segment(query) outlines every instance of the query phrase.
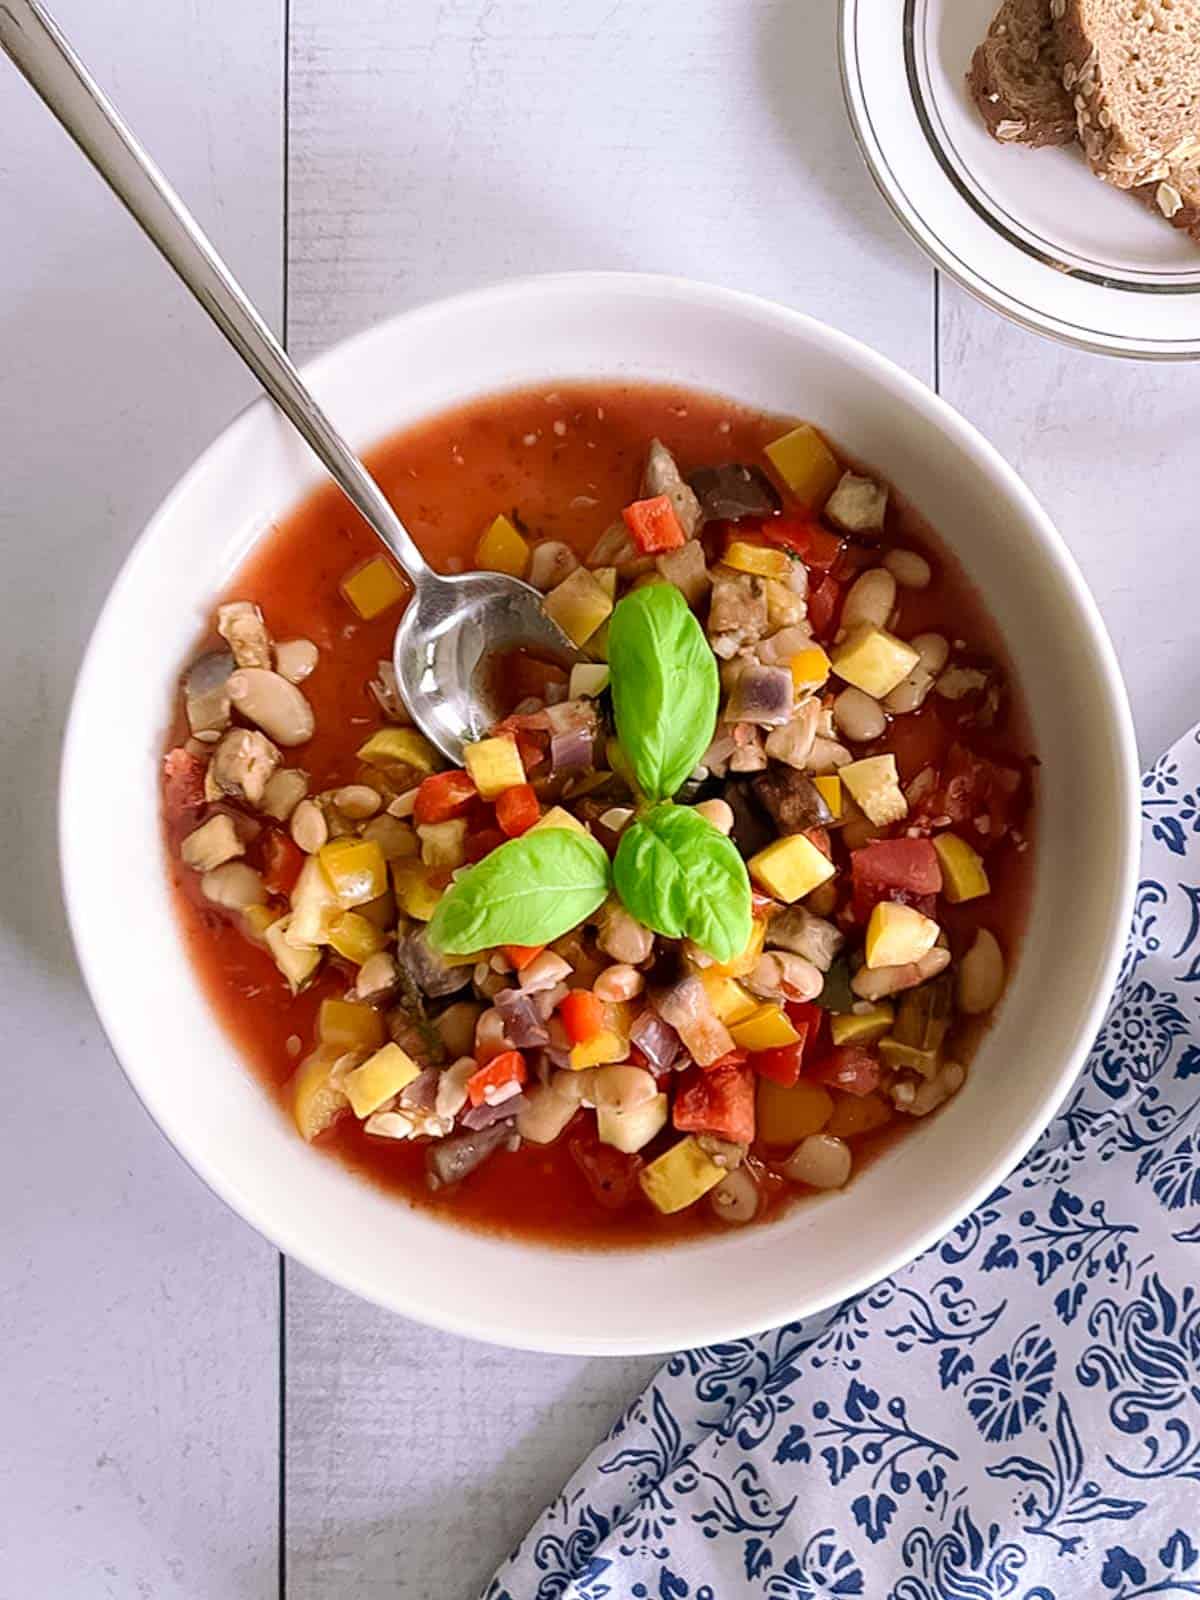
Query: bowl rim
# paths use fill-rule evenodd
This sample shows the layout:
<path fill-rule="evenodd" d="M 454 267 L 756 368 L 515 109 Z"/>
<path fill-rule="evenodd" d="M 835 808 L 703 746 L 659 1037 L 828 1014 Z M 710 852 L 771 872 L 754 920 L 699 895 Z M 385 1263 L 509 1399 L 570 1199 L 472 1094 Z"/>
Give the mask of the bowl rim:
<path fill-rule="evenodd" d="M 754 316 L 789 332 L 813 337 L 920 412 L 980 471 L 998 477 L 1022 513 L 1026 532 L 1062 579 L 1104 671 L 1098 685 L 1121 778 L 1120 856 L 1114 863 L 1114 915 L 1086 1009 L 1082 1007 L 1074 1042 L 1006 1151 L 963 1188 L 952 1210 L 897 1247 L 873 1259 L 868 1269 L 840 1274 L 831 1288 L 796 1305 L 782 1283 L 769 1307 L 696 1325 L 695 1316 L 670 1342 L 662 1335 L 542 1337 L 508 1313 L 490 1316 L 486 1327 L 470 1316 L 429 1308 L 395 1283 L 387 1288 L 307 1247 L 303 1222 L 249 1202 L 235 1174 L 221 1170 L 215 1156 L 190 1144 L 186 1119 L 171 1112 L 149 1071 L 127 1059 L 120 1048 L 121 1016 L 96 975 L 73 882 L 70 816 L 81 781 L 84 691 L 120 607 L 121 596 L 166 522 L 214 457 L 276 410 L 266 395 L 253 399 L 234 416 L 170 488 L 140 531 L 108 592 L 80 662 L 64 733 L 57 806 L 59 863 L 65 912 L 79 967 L 103 1033 L 127 1081 L 164 1137 L 207 1187 L 277 1249 L 327 1280 L 383 1308 L 455 1335 L 530 1352 L 594 1356 L 654 1354 L 746 1337 L 828 1309 L 861 1293 L 910 1262 L 947 1234 L 1007 1178 L 1061 1107 L 1080 1072 L 1109 1002 L 1132 917 L 1140 848 L 1139 793 L 1140 770 L 1128 700 L 1112 644 L 1094 599 L 1062 537 L 1029 488 L 990 442 L 939 395 L 887 357 L 814 317 L 755 294 L 673 275 L 611 271 L 579 271 L 519 277 L 422 303 L 362 329 L 301 366 L 304 379 L 319 386 L 323 375 L 396 327 L 482 309 L 499 312 L 509 302 L 555 294 L 669 295 L 703 310 Z"/>

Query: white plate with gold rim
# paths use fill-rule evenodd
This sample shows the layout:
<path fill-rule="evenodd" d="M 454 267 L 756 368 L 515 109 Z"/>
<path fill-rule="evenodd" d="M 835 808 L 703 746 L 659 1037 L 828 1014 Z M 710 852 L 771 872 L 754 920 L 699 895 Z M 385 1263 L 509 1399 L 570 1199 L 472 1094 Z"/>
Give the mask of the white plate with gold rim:
<path fill-rule="evenodd" d="M 842 0 L 839 40 L 844 91 L 853 127 L 873 177 L 901 222 L 938 266 L 982 300 L 1026 327 L 1093 351 L 1156 359 L 1192 359 L 1200 356 L 1200 247 L 1130 195 L 1114 190 L 1091 175 L 1077 146 L 1035 149 L 999 143 L 988 134 L 968 92 L 965 73 L 997 5 L 992 0 Z"/>

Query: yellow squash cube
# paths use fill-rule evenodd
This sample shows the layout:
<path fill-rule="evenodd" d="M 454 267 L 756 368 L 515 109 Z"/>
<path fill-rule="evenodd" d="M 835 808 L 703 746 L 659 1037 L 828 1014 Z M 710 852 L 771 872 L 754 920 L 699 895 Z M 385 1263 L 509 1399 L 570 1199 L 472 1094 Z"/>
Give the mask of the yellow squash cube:
<path fill-rule="evenodd" d="M 397 904 L 404 913 L 415 920 L 427 922 L 431 919 L 444 892 L 443 888 L 433 882 L 430 870 L 420 863 L 410 860 L 393 862 L 392 867 L 392 878 Z"/>
<path fill-rule="evenodd" d="M 496 517 L 481 537 L 476 548 L 475 565 L 481 570 L 505 573 L 519 579 L 524 578 L 530 560 L 530 545 L 507 517 L 501 514 Z"/>
<path fill-rule="evenodd" d="M 321 1043 L 345 1052 L 356 1050 L 376 1051 L 384 1044 L 385 1030 L 382 1014 L 370 1006 L 354 1002 L 327 998 L 321 1002 L 318 1014 L 317 1029 Z"/>
<path fill-rule="evenodd" d="M 335 1120 L 349 1109 L 349 1102 L 344 1092 L 331 1076 L 333 1069 L 343 1052 L 338 1048 L 322 1045 L 297 1068 L 291 1083 L 293 1116 L 302 1138 L 310 1142 L 327 1129 Z"/>
<path fill-rule="evenodd" d="M 861 1011 L 830 1014 L 831 1041 L 836 1046 L 852 1043 L 865 1045 L 881 1038 L 890 1031 L 894 1018 L 894 1008 L 890 1002 L 881 1002 Z"/>
<path fill-rule="evenodd" d="M 864 625 L 853 630 L 846 639 L 835 647 L 832 657 L 832 667 L 840 678 L 876 699 L 882 699 L 907 678 L 920 659 L 919 653 L 908 644 L 883 629 L 870 625 Z"/>
<path fill-rule="evenodd" d="M 329 930 L 328 943 L 339 954 L 356 965 L 361 965 L 372 955 L 383 949 L 387 941 L 384 933 L 359 912 L 346 910 L 333 922 Z"/>
<path fill-rule="evenodd" d="M 311 856 L 306 859 L 290 895 L 291 914 L 279 934 L 291 948 L 308 949 L 328 943 L 329 930 L 343 908 L 317 857 Z"/>
<path fill-rule="evenodd" d="M 765 942 L 766 922 L 762 917 L 755 917 L 752 921 L 751 931 L 747 944 L 741 952 L 726 963 L 710 965 L 700 970 L 705 973 L 720 977 L 737 978 L 744 976 L 751 972 L 761 956 Z"/>
<path fill-rule="evenodd" d="M 413 728 L 385 727 L 373 734 L 357 751 L 358 758 L 385 771 L 396 767 L 409 768 L 428 774 L 441 766 L 441 758 L 430 742 Z"/>
<path fill-rule="evenodd" d="M 893 1107 L 881 1093 L 873 1092 L 864 1096 L 840 1095 L 824 1131 L 831 1136 L 847 1139 L 857 1137 L 875 1131 L 889 1123 L 893 1117 Z"/>
<path fill-rule="evenodd" d="M 869 968 L 904 966 L 917 962 L 936 945 L 940 930 L 938 924 L 911 907 L 889 902 L 881 902 L 873 908 L 868 925 L 865 942 L 866 963 Z"/>
<path fill-rule="evenodd" d="M 794 686 L 797 691 L 812 690 L 825 683 L 829 676 L 831 668 L 830 660 L 824 649 L 819 645 L 814 644 L 798 652 L 789 662 Z"/>
<path fill-rule="evenodd" d="M 610 674 L 608 666 L 602 663 L 578 663 L 572 668 L 569 683 L 569 699 L 595 698 L 601 695 L 608 686 Z"/>
<path fill-rule="evenodd" d="M 820 775 L 811 779 L 828 806 L 833 820 L 840 820 L 843 810 L 842 780 L 836 775 Z"/>
<path fill-rule="evenodd" d="M 842 469 L 822 437 L 810 424 L 802 423 L 766 447 L 765 454 L 779 475 L 795 496 L 811 508 L 820 510 L 842 476 Z"/>
<path fill-rule="evenodd" d="M 601 1064 L 620 1062 L 628 1059 L 630 1051 L 629 1041 L 613 1029 L 602 1029 L 589 1040 L 573 1045 L 569 1053 L 568 1062 L 571 1071 L 582 1071 Z"/>
<path fill-rule="evenodd" d="M 587 834 L 588 830 L 578 818 L 561 806 L 554 806 L 543 815 L 526 833 L 531 833 L 538 830 L 551 829 L 567 829 Z"/>
<path fill-rule="evenodd" d="M 787 904 L 803 898 L 835 874 L 835 866 L 812 841 L 801 833 L 781 838 L 757 853 L 747 862 L 750 874 L 768 894 Z"/>
<path fill-rule="evenodd" d="M 280 919 L 279 912 L 265 905 L 251 905 L 242 912 L 242 922 L 243 930 L 252 941 L 261 944 L 265 942 L 265 934 L 273 923 Z"/>
<path fill-rule="evenodd" d="M 943 873 L 943 891 L 948 901 L 955 904 L 981 897 L 990 893 L 990 883 L 981 857 L 970 845 L 953 833 L 944 833 L 934 837 L 932 841 L 939 858 Z"/>
<path fill-rule="evenodd" d="M 781 1006 L 770 1003 L 763 1003 L 741 1021 L 729 1027 L 737 1048 L 753 1052 L 779 1048 L 795 1043 L 800 1036 Z"/>
<path fill-rule="evenodd" d="M 904 819 L 908 813 L 907 801 L 900 786 L 895 756 L 888 754 L 861 759 L 839 768 L 839 776 L 843 785 L 871 823 L 878 827 L 885 827 Z"/>
<path fill-rule="evenodd" d="M 616 566 L 606 566 L 591 569 L 593 578 L 615 604 L 618 576 Z"/>
<path fill-rule="evenodd" d="M 388 1043 L 347 1074 L 342 1083 L 343 1090 L 356 1116 L 364 1120 L 418 1077 L 422 1069 L 396 1043 Z"/>
<path fill-rule="evenodd" d="M 662 1214 L 671 1214 L 685 1209 L 717 1185 L 726 1175 L 727 1169 L 716 1164 L 693 1137 L 686 1137 L 650 1164 L 639 1174 L 639 1182 L 648 1199 Z"/>
<path fill-rule="evenodd" d="M 669 1112 L 669 1102 L 666 1094 L 659 1094 L 654 1099 L 623 1111 L 607 1107 L 598 1107 L 596 1112 L 597 1134 L 599 1141 L 628 1154 L 636 1153 L 655 1138 L 667 1123 Z"/>
<path fill-rule="evenodd" d="M 409 592 L 408 585 L 394 566 L 382 556 L 376 556 L 344 576 L 340 586 L 343 594 L 352 607 L 363 620 L 371 620 L 406 597 Z"/>
<path fill-rule="evenodd" d="M 714 1013 L 728 1027 L 750 1016 L 758 1009 L 758 1002 L 733 978 L 709 968 L 698 973 Z"/>
<path fill-rule="evenodd" d="M 793 1146 L 809 1135 L 819 1132 L 825 1127 L 833 1111 L 834 1103 L 832 1095 L 822 1086 L 802 1080 L 790 1088 L 766 1078 L 760 1078 L 757 1085 L 756 1098 L 756 1136 L 765 1143 L 776 1147 Z"/>
<path fill-rule="evenodd" d="M 911 1070 L 931 1079 L 937 1072 L 940 1062 L 940 1049 L 923 1049 L 903 1042 L 893 1037 L 883 1037 L 879 1044 L 879 1055 L 884 1064 L 894 1070 Z"/>
<path fill-rule="evenodd" d="M 464 760 L 466 768 L 483 800 L 492 800 L 508 789 L 524 783 L 526 776 L 515 740 L 508 737 L 493 737 L 464 745 Z"/>
<path fill-rule="evenodd" d="M 609 630 L 609 619 L 606 619 L 587 641 L 586 654 L 596 663 L 606 663 L 608 658 Z"/>
<path fill-rule="evenodd" d="M 289 944 L 286 937 L 291 920 L 291 916 L 284 916 L 271 924 L 265 931 L 264 938 L 268 949 L 277 967 L 287 981 L 293 995 L 298 993 L 308 984 L 320 965 L 322 953 L 318 946 L 297 947 Z"/>
<path fill-rule="evenodd" d="M 767 578 L 786 580 L 790 571 L 790 557 L 781 549 L 734 539 L 729 545 L 722 559 L 724 564 L 738 571 Z"/>
<path fill-rule="evenodd" d="M 581 646 L 592 637 L 611 614 L 614 604 L 612 598 L 587 568 L 579 567 L 545 596 L 543 610 L 577 646 Z"/>
<path fill-rule="evenodd" d="M 350 909 L 375 899 L 384 893 L 388 885 L 387 862 L 379 845 L 373 841 L 348 836 L 331 840 L 320 849 L 317 859 L 342 909 Z"/>
<path fill-rule="evenodd" d="M 442 822 L 418 825 L 416 832 L 420 841 L 421 855 L 424 865 L 432 868 L 453 869 L 464 864 L 466 860 L 466 841 L 467 823 L 464 818 L 452 818 Z"/>

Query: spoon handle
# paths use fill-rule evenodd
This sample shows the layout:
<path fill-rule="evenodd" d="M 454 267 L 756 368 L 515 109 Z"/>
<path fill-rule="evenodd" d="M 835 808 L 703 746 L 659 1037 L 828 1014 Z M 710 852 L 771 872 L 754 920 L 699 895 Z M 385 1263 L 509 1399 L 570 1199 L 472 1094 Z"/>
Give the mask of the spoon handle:
<path fill-rule="evenodd" d="M 416 584 L 434 575 L 377 484 L 311 395 L 289 358 L 183 202 L 80 61 L 51 17 L 36 0 L 0 0 L 0 46 L 152 241 L 409 576 Z"/>

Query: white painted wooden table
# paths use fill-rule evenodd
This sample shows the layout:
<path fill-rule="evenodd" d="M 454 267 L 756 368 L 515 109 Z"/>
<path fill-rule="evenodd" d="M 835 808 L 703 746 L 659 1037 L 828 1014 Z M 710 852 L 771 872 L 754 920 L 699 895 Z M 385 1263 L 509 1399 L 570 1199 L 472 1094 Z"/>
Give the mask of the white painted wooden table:
<path fill-rule="evenodd" d="M 138 528 L 177 474 L 252 392 L 233 360 L 9 67 L 0 61 L 0 535 L 5 565 L 0 632 L 0 955 L 6 1052 L 0 1131 L 0 1600 L 467 1598 L 653 1369 L 653 1362 L 540 1359 L 477 1347 L 388 1318 L 281 1260 L 202 1188 L 150 1125 L 113 1065 L 78 980 L 61 917 L 53 834 L 57 749 L 73 673 L 100 600 Z M 1194 599 L 1198 373 L 1080 356 L 1008 326 L 935 277 L 894 223 L 861 168 L 839 103 L 832 0 L 556 0 L 207 0 L 57 1 L 61 21 L 301 358 L 401 306 L 510 274 L 581 267 L 659 269 L 741 286 L 799 306 L 864 338 L 943 391 L 1018 465 L 1057 519 L 1095 588 L 1128 674 L 1144 755 L 1154 755 L 1200 711 Z"/>

